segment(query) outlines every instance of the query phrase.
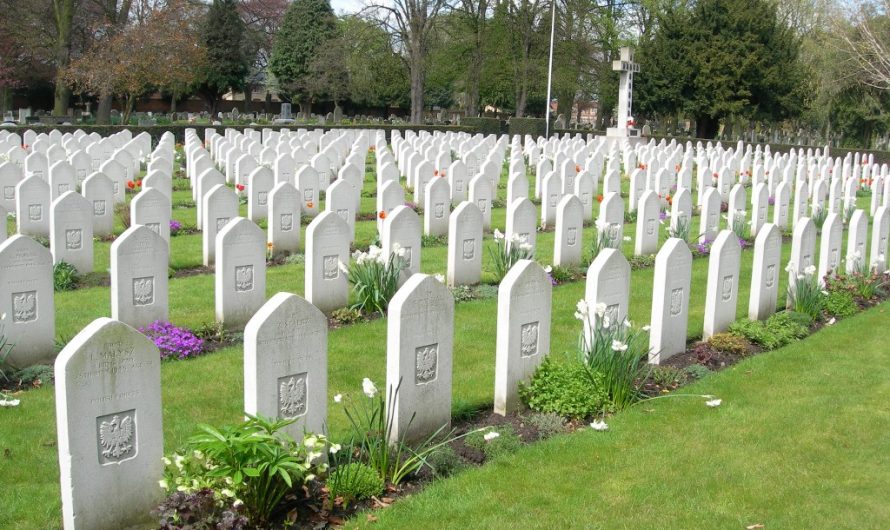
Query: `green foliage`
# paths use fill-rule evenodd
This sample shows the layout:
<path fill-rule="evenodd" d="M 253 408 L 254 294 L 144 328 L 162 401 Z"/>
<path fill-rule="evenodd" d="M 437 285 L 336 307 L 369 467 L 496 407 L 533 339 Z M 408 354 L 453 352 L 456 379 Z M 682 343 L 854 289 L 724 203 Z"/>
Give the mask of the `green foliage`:
<path fill-rule="evenodd" d="M 466 467 L 466 464 L 450 445 L 445 445 L 432 452 L 426 459 L 426 464 L 435 476 L 443 478 L 451 476 Z"/>
<path fill-rule="evenodd" d="M 489 247 L 489 252 L 496 282 L 500 282 L 517 262 L 521 260 L 533 259 L 534 255 L 533 247 L 518 235 L 509 240 L 496 228 L 494 234 L 495 244 L 494 248 Z"/>
<path fill-rule="evenodd" d="M 200 30 L 201 41 L 207 52 L 206 70 L 202 74 L 202 90 L 215 100 L 222 94 L 231 89 L 237 90 L 241 88 L 248 73 L 250 60 L 245 52 L 245 36 L 246 27 L 238 12 L 238 2 L 234 0 L 212 0 Z"/>
<path fill-rule="evenodd" d="M 718 132 L 719 120 L 731 117 L 741 117 L 758 120 L 779 120 L 799 115 L 803 108 L 807 94 L 806 72 L 798 60 L 800 44 L 793 31 L 778 16 L 776 4 L 767 0 L 701 0 L 690 5 L 670 6 L 657 15 L 658 23 L 652 37 L 641 41 L 638 58 L 644 73 L 640 75 L 634 102 L 639 109 L 655 114 L 687 113 L 697 120 L 697 136 L 710 139 Z"/>
<path fill-rule="evenodd" d="M 824 300 L 824 309 L 827 314 L 837 317 L 846 317 L 851 316 L 859 311 L 859 307 L 852 293 L 848 291 L 836 290 L 830 291 Z"/>
<path fill-rule="evenodd" d="M 768 350 L 777 349 L 797 339 L 803 338 L 809 334 L 809 326 L 812 321 L 808 315 L 801 313 L 796 313 L 788 311 L 782 311 L 771 316 L 765 321 L 755 321 L 744 319 L 733 323 L 729 328 L 729 332 L 744 337 L 749 341 L 759 345 Z"/>
<path fill-rule="evenodd" d="M 362 321 L 364 317 L 359 309 L 348 307 L 346 308 L 341 308 L 334 310 L 331 314 L 331 319 L 342 325 L 350 325 Z"/>
<path fill-rule="evenodd" d="M 520 397 L 527 406 L 533 410 L 544 413 L 554 413 L 570 419 L 582 419 L 601 413 L 608 408 L 609 395 L 601 374 L 590 373 L 583 363 L 575 359 L 567 359 L 562 362 L 555 361 L 552 357 L 546 357 L 528 383 L 520 385 Z"/>
<path fill-rule="evenodd" d="M 558 284 L 560 284 L 572 281 L 576 278 L 576 271 L 570 268 L 563 266 L 552 266 L 549 274 L 553 280 Z"/>
<path fill-rule="evenodd" d="M 345 465 L 337 466 L 330 474 L 326 482 L 332 498 L 341 497 L 345 507 L 354 501 L 360 501 L 379 494 L 384 491 L 385 483 L 375 470 L 367 465 L 360 462 L 351 462 Z"/>
<path fill-rule="evenodd" d="M 297 100 L 304 101 L 313 94 L 309 86 L 312 76 L 311 65 L 316 56 L 335 35 L 336 29 L 336 21 L 329 0 L 296 0 L 288 6 L 278 32 L 275 38 L 269 62 L 269 71 L 275 75 L 280 86 L 289 95 Z"/>
<path fill-rule="evenodd" d="M 555 413 L 550 412 L 546 413 L 534 413 L 529 415 L 526 420 L 530 425 L 537 429 L 539 437 L 543 439 L 549 438 L 557 434 L 568 432 L 568 428 L 564 417 Z"/>
<path fill-rule="evenodd" d="M 696 379 L 700 379 L 711 373 L 711 370 L 705 366 L 701 364 L 693 364 L 684 368 L 684 372 L 690 377 Z"/>
<path fill-rule="evenodd" d="M 385 315 L 388 304 L 398 289 L 398 281 L 407 264 L 406 258 L 402 257 L 401 249 L 394 249 L 387 258 L 380 248 L 372 245 L 368 253 L 356 252 L 354 256 L 354 261 L 348 270 L 348 278 L 352 286 L 352 290 L 355 301 L 351 308 L 367 313 L 378 312 Z"/>
<path fill-rule="evenodd" d="M 79 281 L 79 276 L 75 267 L 72 265 L 64 261 L 60 261 L 53 266 L 53 282 L 55 291 L 67 291 L 76 289 Z"/>
<path fill-rule="evenodd" d="M 652 267 L 654 266 L 656 257 L 653 253 L 648 255 L 634 255 L 628 260 L 632 270 L 639 270 Z"/>
<path fill-rule="evenodd" d="M 707 343 L 715 350 L 742 356 L 747 355 L 750 345 L 747 339 L 743 336 L 736 335 L 731 333 L 717 333 L 707 339 Z"/>
<path fill-rule="evenodd" d="M 468 435 L 465 440 L 465 444 L 470 447 L 474 448 L 483 452 L 487 460 L 493 460 L 516 452 L 522 445 L 522 441 L 510 425 L 502 425 L 495 427 L 491 427 L 487 429 L 475 431 Z M 490 436 L 488 440 L 485 439 L 486 435 Z M 493 436 L 494 432 L 498 436 Z"/>
<path fill-rule="evenodd" d="M 656 366 L 651 370 L 650 375 L 654 383 L 663 388 L 666 388 L 683 383 L 685 380 L 685 375 L 683 371 L 677 368 L 670 366 Z"/>
<path fill-rule="evenodd" d="M 799 272 L 791 270 L 791 266 L 785 269 L 795 276 L 789 284 L 787 294 L 790 304 L 790 306 L 796 313 L 805 314 L 814 320 L 820 318 L 824 307 L 825 297 L 822 291 L 816 272 L 815 266 L 809 266 L 803 271 Z"/>
<path fill-rule="evenodd" d="M 423 234 L 421 240 L 421 247 L 442 246 L 447 244 L 447 235 L 435 235 Z"/>
<path fill-rule="evenodd" d="M 320 463 L 326 443 L 323 436 L 308 434 L 300 444 L 280 430 L 294 420 L 276 420 L 248 415 L 248 419 L 240 424 L 219 429 L 203 424 L 199 425 L 199 433 L 188 440 L 181 454 L 175 453 L 167 459 L 162 486 L 170 492 L 179 490 L 188 492 L 209 488 L 224 496 L 241 500 L 246 514 L 254 526 L 263 527 L 268 523 L 270 516 L 287 493 L 299 487 L 327 469 L 327 464 Z"/>
<path fill-rule="evenodd" d="M 511 117 L 508 121 L 508 134 L 511 135 L 522 135 L 520 136 L 530 135 L 535 138 L 540 136 L 544 136 L 546 129 L 546 120 L 539 118 L 527 118 Z"/>
<path fill-rule="evenodd" d="M 461 119 L 461 125 L 474 128 L 478 132 L 485 135 L 492 134 L 499 135 L 502 131 L 501 121 L 496 118 L 472 117 L 466 117 Z"/>
<path fill-rule="evenodd" d="M 669 229 L 669 235 L 673 238 L 678 238 L 688 242 L 691 226 L 690 218 L 685 216 L 678 216 L 677 219 L 673 220 Z"/>
<path fill-rule="evenodd" d="M 23 387 L 28 387 L 36 385 L 52 384 L 54 380 L 54 370 L 53 366 L 47 365 L 34 365 L 15 372 L 9 379 L 16 382 Z"/>

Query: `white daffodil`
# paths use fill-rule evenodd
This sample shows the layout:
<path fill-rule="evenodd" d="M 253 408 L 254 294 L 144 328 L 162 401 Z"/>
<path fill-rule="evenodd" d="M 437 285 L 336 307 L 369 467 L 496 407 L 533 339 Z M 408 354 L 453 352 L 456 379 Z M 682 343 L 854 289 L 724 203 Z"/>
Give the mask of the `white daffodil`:
<path fill-rule="evenodd" d="M 545 273 L 549 273 L 548 274 L 552 272 L 552 266 L 550 265 L 548 265 L 544 267 L 544 269 Z"/>
<path fill-rule="evenodd" d="M 318 451 L 311 451 L 307 453 L 307 462 L 311 463 L 312 462 L 322 457 L 322 453 Z"/>
<path fill-rule="evenodd" d="M 786 272 L 791 273 L 795 272 L 795 269 L 792 262 L 788 261 L 790 262 L 786 265 L 785 270 Z"/>
<path fill-rule="evenodd" d="M 526 242 L 522 242 L 519 246 L 520 250 L 524 252 L 529 252 L 533 249 L 532 245 Z"/>
<path fill-rule="evenodd" d="M 816 273 L 817 268 L 813 265 L 809 265 L 804 269 L 804 273 L 807 275 L 811 275 L 815 273 Z"/>
<path fill-rule="evenodd" d="M 364 378 L 362 382 L 363 391 L 366 396 L 373 399 L 377 392 L 377 388 L 372 381 L 368 378 Z"/>
<path fill-rule="evenodd" d="M 169 489 L 169 485 L 166 479 L 162 479 L 158 481 L 160 488 L 167 490 Z"/>
<path fill-rule="evenodd" d="M 612 343 L 612 350 L 616 352 L 623 352 L 627 350 L 628 346 L 627 344 L 622 342 L 618 340 L 613 340 Z"/>
<path fill-rule="evenodd" d="M 310 436 L 304 440 L 304 446 L 308 448 L 312 448 L 316 446 L 318 442 L 318 438 L 314 436 Z"/>
<path fill-rule="evenodd" d="M 831 326 L 835 324 L 836 322 L 836 318 L 832 317 L 826 324 L 827 326 Z"/>
<path fill-rule="evenodd" d="M 711 407 L 717 407 L 721 405 L 722 401 L 721 399 L 712 399 L 705 402 L 706 406 Z"/>
<path fill-rule="evenodd" d="M 440 282 L 441 283 L 445 283 L 445 276 L 440 273 L 436 273 L 434 276 L 436 280 Z"/>
<path fill-rule="evenodd" d="M 602 420 L 594 420 L 590 425 L 591 428 L 596 431 L 600 431 L 600 432 L 608 430 L 608 424 Z"/>
<path fill-rule="evenodd" d="M 651 326 L 647 324 L 642 327 L 642 331 L 646 332 L 650 331 L 651 327 Z"/>
<path fill-rule="evenodd" d="M 348 274 L 349 273 L 349 269 L 347 265 L 342 261 L 338 260 L 338 267 L 340 271 L 344 274 Z"/>
<path fill-rule="evenodd" d="M 488 442 L 499 437 L 501 435 L 497 432 L 491 431 L 493 432 L 486 433 L 483 437 L 486 442 Z"/>
<path fill-rule="evenodd" d="M 578 314 L 585 318 L 589 315 L 589 307 L 585 299 L 580 299 L 576 305 L 576 310 Z"/>
<path fill-rule="evenodd" d="M 494 239 L 498 241 L 504 239 L 504 235 L 499 229 L 495 228 L 494 233 Z"/>
<path fill-rule="evenodd" d="M 622 241 L 629 242 L 633 239 L 629 236 L 624 236 Z"/>
<path fill-rule="evenodd" d="M 333 399 L 335 403 L 341 403 L 342 399 L 342 394 L 336 394 Z"/>
<path fill-rule="evenodd" d="M 597 316 L 601 318 L 605 315 L 607 308 L 606 304 L 604 303 L 598 303 L 596 306 L 595 311 Z"/>
<path fill-rule="evenodd" d="M 342 447 L 341 446 L 340 444 L 332 444 L 329 449 L 330 454 L 335 454 L 340 451 Z"/>

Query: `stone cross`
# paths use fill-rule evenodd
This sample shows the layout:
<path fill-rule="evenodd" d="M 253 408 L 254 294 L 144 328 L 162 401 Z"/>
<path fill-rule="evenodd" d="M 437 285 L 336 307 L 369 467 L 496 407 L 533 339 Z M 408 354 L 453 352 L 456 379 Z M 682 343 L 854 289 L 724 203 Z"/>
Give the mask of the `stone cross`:
<path fill-rule="evenodd" d="M 640 65 L 634 62 L 634 50 L 630 47 L 622 47 L 620 50 L 620 60 L 613 61 L 612 66 L 612 70 L 621 72 L 619 84 L 619 100 L 617 120 L 617 129 L 628 129 L 628 120 L 631 116 L 632 106 L 633 74 L 640 71 Z"/>

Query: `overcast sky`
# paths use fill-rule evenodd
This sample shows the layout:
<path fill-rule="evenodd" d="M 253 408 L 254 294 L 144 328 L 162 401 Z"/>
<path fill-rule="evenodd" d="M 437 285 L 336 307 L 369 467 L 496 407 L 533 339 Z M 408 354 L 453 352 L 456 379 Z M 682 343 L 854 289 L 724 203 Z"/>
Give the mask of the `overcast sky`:
<path fill-rule="evenodd" d="M 356 12 L 360 10 L 363 5 L 363 0 L 331 0 L 331 5 L 335 12 L 339 14 L 339 13 L 344 12 L 351 14 Z"/>

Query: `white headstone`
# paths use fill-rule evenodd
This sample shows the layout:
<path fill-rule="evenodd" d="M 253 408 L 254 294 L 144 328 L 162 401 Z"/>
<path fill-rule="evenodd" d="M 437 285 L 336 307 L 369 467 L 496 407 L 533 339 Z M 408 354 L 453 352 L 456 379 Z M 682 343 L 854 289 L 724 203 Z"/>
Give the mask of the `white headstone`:
<path fill-rule="evenodd" d="M 870 253 L 870 266 L 873 271 L 879 274 L 888 270 L 887 260 L 888 246 L 888 238 L 890 238 L 890 209 L 886 206 L 881 206 L 876 209 L 873 220 L 873 224 Z"/>
<path fill-rule="evenodd" d="M 267 167 L 260 166 L 251 171 L 247 178 L 248 210 L 248 218 L 254 222 L 258 222 L 262 219 L 267 218 L 268 213 L 269 195 L 274 185 L 275 181 L 273 172 Z"/>
<path fill-rule="evenodd" d="M 169 248 L 165 241 L 152 230 L 142 225 L 135 225 L 127 230 L 111 244 L 111 316 L 115 319 L 137 328 L 147 326 L 156 321 L 168 321 L 168 270 Z"/>
<path fill-rule="evenodd" d="M 838 272 L 841 261 L 841 248 L 843 236 L 843 229 L 842 220 L 839 213 L 829 213 L 825 219 L 822 228 L 819 251 L 818 277 L 820 281 L 824 283 L 824 279 L 827 275 Z"/>
<path fill-rule="evenodd" d="M 518 391 L 519 383 L 528 380 L 550 351 L 550 338 L 552 291 L 551 281 L 542 267 L 532 260 L 520 260 L 510 270 L 501 282 L 498 294 L 498 312 L 494 402 L 494 412 L 503 416 L 520 408 Z"/>
<path fill-rule="evenodd" d="M 305 432 L 320 433 L 327 429 L 327 319 L 322 312 L 303 298 L 293 294 L 280 292 L 263 305 L 246 325 L 244 333 L 244 405 L 246 413 L 281 419 L 293 419 L 297 421 L 285 427 L 284 431 L 296 440 L 301 440 Z M 291 186 L 285 180 L 278 184 Z"/>
<path fill-rule="evenodd" d="M 301 217 L 300 196 L 299 192 L 293 185 L 286 181 L 281 181 L 273 188 L 269 195 L 268 226 L 267 244 L 271 244 L 273 255 L 298 253 L 300 242 L 300 227 Z"/>
<path fill-rule="evenodd" d="M 451 214 L 449 221 L 447 265 L 447 282 L 450 287 L 475 284 L 481 281 L 483 225 L 482 214 L 474 203 L 467 201 L 460 204 Z"/>
<path fill-rule="evenodd" d="M 688 312 L 690 295 L 692 258 L 687 242 L 675 237 L 667 240 L 656 256 L 654 271 L 653 298 L 650 324 L 649 363 L 658 364 L 674 355 L 685 351 L 688 327 Z"/>
<path fill-rule="evenodd" d="M 700 236 L 709 241 L 714 241 L 719 231 L 721 199 L 719 192 L 714 188 L 708 188 L 703 195 L 700 220 L 701 226 L 701 232 Z"/>
<path fill-rule="evenodd" d="M 451 193 L 448 181 L 444 178 L 439 177 L 434 179 L 429 182 L 425 191 L 424 216 L 424 233 L 428 235 L 435 236 L 447 235 L 448 229 L 448 219 L 450 214 L 451 200 Z"/>
<path fill-rule="evenodd" d="M 241 329 L 265 301 L 266 262 L 265 236 L 258 226 L 246 218 L 238 217 L 229 222 L 216 236 L 215 297 L 215 309 L 216 319 L 229 329 Z"/>
<path fill-rule="evenodd" d="M 635 246 L 634 255 L 645 255 L 654 254 L 658 248 L 660 233 L 660 221 L 659 216 L 661 212 L 661 205 L 657 194 L 650 190 L 643 193 L 640 199 L 637 214 Z"/>
<path fill-rule="evenodd" d="M 703 339 L 707 339 L 714 334 L 724 331 L 735 320 L 739 283 L 741 249 L 737 238 L 731 230 L 724 230 L 719 233 L 711 247 L 709 261 L 704 320 Z"/>
<path fill-rule="evenodd" d="M 134 197 L 130 204 L 132 225 L 144 225 L 160 236 L 165 243 L 169 245 L 170 235 L 171 204 L 169 198 L 158 189 L 145 189 Z"/>
<path fill-rule="evenodd" d="M 393 253 L 403 253 L 404 267 L 400 281 L 402 283 L 413 274 L 420 272 L 421 254 L 421 230 L 419 217 L 414 210 L 403 205 L 396 207 L 384 221 L 381 237 L 381 243 L 384 255 L 388 260 Z"/>
<path fill-rule="evenodd" d="M 451 422 L 452 366 L 454 315 L 454 298 L 450 291 L 432 276 L 417 274 L 410 278 L 390 301 L 387 318 L 387 373 L 384 393 L 395 396 L 391 407 L 385 412 L 391 425 L 390 442 L 422 440 L 443 428 L 446 432 Z"/>
<path fill-rule="evenodd" d="M 782 268 L 781 263 L 781 256 L 782 234 L 776 224 L 766 223 L 755 238 L 753 267 L 749 301 L 748 318 L 752 320 L 765 320 L 776 311 L 777 300 L 779 289 L 779 281 Z"/>
<path fill-rule="evenodd" d="M 349 182 L 345 180 L 339 179 L 328 187 L 326 198 L 326 211 L 330 211 L 336 214 L 349 226 L 350 242 L 354 240 L 355 233 L 356 203 L 355 199 L 357 192 Z"/>
<path fill-rule="evenodd" d="M 470 181 L 469 186 L 469 201 L 477 206 L 482 215 L 482 227 L 483 231 L 489 230 L 491 226 L 492 194 L 492 189 L 491 184 L 486 175 L 481 173 Z"/>
<path fill-rule="evenodd" d="M 599 215 L 597 222 L 598 227 L 605 231 L 610 241 L 612 247 L 620 249 L 623 243 L 624 207 L 624 202 L 618 193 L 607 194 L 600 205 Z"/>
<path fill-rule="evenodd" d="M 600 304 L 604 304 L 605 308 L 604 318 L 608 318 L 610 325 L 620 325 L 627 318 L 629 301 L 630 283 L 630 266 L 626 259 L 619 250 L 611 248 L 605 248 L 596 257 L 588 269 L 585 293 L 585 299 L 591 310 Z"/>
<path fill-rule="evenodd" d="M 97 237 L 112 235 L 114 227 L 114 203 L 113 182 L 102 173 L 96 172 L 87 177 L 83 182 L 82 189 L 83 196 L 91 203 L 92 212 L 93 235 Z"/>
<path fill-rule="evenodd" d="M 18 233 L 25 235 L 40 236 L 49 236 L 50 198 L 50 192 L 48 184 L 39 177 L 32 175 L 19 182 L 16 187 L 16 217 L 18 229 Z"/>
<path fill-rule="evenodd" d="M 528 199 L 519 199 L 508 205 L 506 217 L 506 229 L 505 233 L 507 241 L 511 241 L 516 238 L 529 244 L 534 252 L 536 248 L 537 222 L 537 210 L 532 202 Z"/>
<path fill-rule="evenodd" d="M 75 267 L 79 274 L 85 274 L 93 271 L 93 249 L 92 210 L 90 202 L 74 191 L 68 191 L 52 203 L 50 214 L 50 247 L 53 254 L 53 260 L 54 264 L 64 261 Z"/>
<path fill-rule="evenodd" d="M 6 314 L 3 331 L 10 344 L 16 345 L 9 353 L 6 362 L 19 369 L 36 364 L 49 364 L 54 358 L 55 319 L 53 281 L 53 262 L 51 252 L 27 236 L 15 235 L 0 244 L 0 269 L 3 273 L 0 277 L 0 314 Z"/>
<path fill-rule="evenodd" d="M 108 318 L 99 318 L 91 323 L 69 342 L 59 355 L 55 365 L 56 420 L 61 481 L 63 522 L 66 529 L 105 529 L 128 528 L 151 521 L 149 514 L 163 496 L 158 484 L 163 474 L 163 439 L 160 370 L 160 355 L 158 349 L 146 336 L 125 324 Z"/>
<path fill-rule="evenodd" d="M 347 305 L 349 296 L 349 285 L 347 276 L 340 268 L 341 263 L 345 264 L 349 263 L 349 226 L 336 214 L 328 211 L 321 214 L 312 221 L 307 228 L 305 238 L 305 287 L 306 299 L 326 314 Z"/>
<path fill-rule="evenodd" d="M 566 195 L 560 202 L 556 210 L 556 224 L 554 242 L 554 251 L 553 264 L 559 266 L 569 266 L 581 264 L 583 249 L 583 207 L 579 199 L 573 195 Z"/>

